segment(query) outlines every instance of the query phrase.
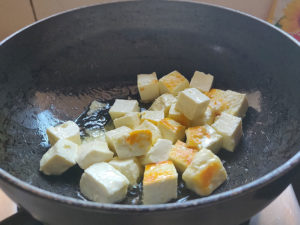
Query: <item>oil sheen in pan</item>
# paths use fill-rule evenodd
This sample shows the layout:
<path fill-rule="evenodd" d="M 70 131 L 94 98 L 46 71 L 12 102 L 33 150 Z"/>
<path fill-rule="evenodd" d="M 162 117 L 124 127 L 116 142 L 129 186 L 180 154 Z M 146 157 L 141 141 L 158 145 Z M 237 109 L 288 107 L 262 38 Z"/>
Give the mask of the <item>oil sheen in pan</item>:
<path fill-rule="evenodd" d="M 112 121 L 108 112 L 110 108 L 114 101 L 109 101 L 105 102 L 101 101 L 97 101 L 101 103 L 102 107 L 90 114 L 88 113 L 89 109 L 85 111 L 77 118 L 75 122 L 77 123 L 80 128 L 82 141 L 87 141 L 91 139 L 105 139 L 104 132 L 115 128 L 114 127 Z M 142 204 L 142 179 L 136 186 L 130 187 L 127 193 L 127 197 L 120 204 Z M 170 201 L 173 202 L 182 202 L 193 199 L 200 197 L 185 188 L 184 183 L 179 175 L 178 184 L 178 198 Z M 144 104 L 140 103 L 141 111 L 145 110 L 145 109 L 149 108 L 150 104 Z M 78 193 L 77 196 L 82 199 L 86 199 L 81 195 L 83 194 Z"/>

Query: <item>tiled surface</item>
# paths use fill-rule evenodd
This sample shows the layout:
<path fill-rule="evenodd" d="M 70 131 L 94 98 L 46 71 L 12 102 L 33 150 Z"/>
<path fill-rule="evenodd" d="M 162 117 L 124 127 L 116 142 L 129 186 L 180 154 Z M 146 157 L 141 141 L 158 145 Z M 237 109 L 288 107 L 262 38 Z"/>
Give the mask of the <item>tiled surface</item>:
<path fill-rule="evenodd" d="M 0 0 L 0 41 L 12 33 L 29 24 L 35 21 L 33 11 L 33 9 L 38 20 L 63 11 L 84 6 L 92 5 L 106 2 L 119 1 L 117 0 Z M 242 11 L 258 17 L 263 19 L 267 18 L 273 0 L 250 0 L 205 0 L 194 0 L 196 1 L 203 2 L 220 5 Z M 30 2 L 32 2 L 32 9 Z M 123 1 L 125 0 L 118 0 Z"/>
<path fill-rule="evenodd" d="M 268 17 L 270 6 L 271 8 L 272 2 L 275 0 L 194 0 L 200 2 L 204 2 L 212 4 L 221 5 L 230 8 L 245 12 L 254 16 L 258 17 L 262 19 L 266 19 Z"/>
<path fill-rule="evenodd" d="M 14 32 L 31 23 L 34 22 L 34 19 L 31 6 L 30 5 L 30 1 L 28 0 L 0 0 L 0 41 Z"/>
<path fill-rule="evenodd" d="M 51 1 L 47 0 L 33 0 L 33 5 L 35 9 L 37 17 L 37 19 L 41 19 L 47 17 L 56 13 L 75 8 L 80 8 L 78 7 L 93 5 L 101 3 L 109 2 L 113 2 L 113 0 L 52 0 Z M 116 0 L 114 0 L 114 1 L 118 1 Z"/>
<path fill-rule="evenodd" d="M 37 17 L 39 19 L 50 16 L 55 13 L 63 11 L 68 9 L 75 8 L 87 5 L 91 5 L 106 2 L 111 2 L 111 0 L 53 0 L 33 0 L 33 4 L 36 11 Z M 246 0 L 226 0 L 228 1 L 220 0 L 196 0 L 196 1 L 209 3 L 214 4 L 222 5 L 231 8 L 246 12 L 255 16 L 259 17 L 263 19 L 267 18 L 269 8 L 270 8 L 272 0 L 250 0 L 252 1 Z"/>
<path fill-rule="evenodd" d="M 300 211 L 299 204 L 296 198 L 295 194 L 291 185 L 280 195 L 280 196 L 267 207 L 258 214 L 252 218 L 249 225 L 300 225 Z"/>
<path fill-rule="evenodd" d="M 1 189 L 0 190 L 0 221 L 1 221 L 6 218 L 10 216 L 16 212 L 17 208 L 15 204 L 3 193 Z"/>

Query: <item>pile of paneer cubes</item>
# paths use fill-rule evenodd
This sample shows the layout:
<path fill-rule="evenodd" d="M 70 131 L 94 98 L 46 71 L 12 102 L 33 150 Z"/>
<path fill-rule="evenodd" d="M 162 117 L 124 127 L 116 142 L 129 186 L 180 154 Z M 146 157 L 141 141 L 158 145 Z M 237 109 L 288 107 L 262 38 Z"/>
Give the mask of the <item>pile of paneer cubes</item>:
<path fill-rule="evenodd" d="M 248 107 L 247 96 L 243 94 L 229 90 L 211 89 L 214 77 L 211 75 L 196 71 L 190 82 L 176 70 L 158 80 L 156 73 L 137 75 L 137 84 L 142 103 L 153 103 L 148 110 L 141 112 L 138 101 L 132 100 L 116 99 L 109 112 L 114 124 L 115 129 L 106 132 L 103 140 L 93 140 L 81 143 L 79 128 L 74 122 L 69 121 L 57 126 L 48 128 L 47 133 L 52 146 L 41 159 L 40 170 L 46 175 L 59 175 L 77 163 L 84 170 L 80 182 L 80 189 L 83 195 L 93 201 L 105 203 L 113 203 L 122 201 L 126 196 L 128 188 L 137 184 L 143 176 L 143 204 L 155 204 L 164 203 L 177 198 L 178 174 L 181 176 L 187 188 L 201 196 L 208 196 L 227 179 L 227 174 L 219 157 L 216 155 L 221 148 L 233 152 L 242 135 L 242 119 L 245 115 Z"/>

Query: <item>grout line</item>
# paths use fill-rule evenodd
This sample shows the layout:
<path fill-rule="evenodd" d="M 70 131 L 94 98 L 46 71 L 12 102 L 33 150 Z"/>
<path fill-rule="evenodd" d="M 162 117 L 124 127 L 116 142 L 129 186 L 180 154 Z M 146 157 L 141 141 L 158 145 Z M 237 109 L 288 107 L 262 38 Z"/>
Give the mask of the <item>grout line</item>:
<path fill-rule="evenodd" d="M 36 13 L 33 2 L 32 0 L 29 0 L 33 14 L 35 22 L 36 21 L 38 21 Z"/>

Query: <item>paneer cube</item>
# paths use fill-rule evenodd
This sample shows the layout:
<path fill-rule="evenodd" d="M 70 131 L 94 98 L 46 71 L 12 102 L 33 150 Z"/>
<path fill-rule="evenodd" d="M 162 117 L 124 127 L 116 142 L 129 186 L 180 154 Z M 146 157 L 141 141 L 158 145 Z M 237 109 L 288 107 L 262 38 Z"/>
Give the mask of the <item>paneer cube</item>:
<path fill-rule="evenodd" d="M 162 137 L 159 128 L 152 123 L 147 120 L 145 120 L 135 129 L 146 130 L 150 130 L 150 131 L 152 134 L 152 144 L 154 144 L 158 139 Z"/>
<path fill-rule="evenodd" d="M 229 90 L 227 90 L 225 91 L 226 101 L 229 102 L 229 107 L 225 112 L 235 116 L 242 117 L 244 117 L 246 114 L 248 107 L 248 102 L 246 94 L 243 94 Z"/>
<path fill-rule="evenodd" d="M 126 196 L 129 183 L 128 179 L 120 172 L 112 166 L 105 162 L 101 162 L 103 163 L 98 163 L 94 164 L 86 169 L 83 174 L 80 180 L 80 190 L 83 195 L 89 199 L 96 202 L 105 203 L 114 203 L 123 200 Z"/>
<path fill-rule="evenodd" d="M 196 71 L 195 72 L 191 80 L 190 87 L 192 88 L 196 88 L 201 91 L 204 92 L 208 92 L 211 88 L 214 78 L 215 77 L 210 74 L 206 74 L 202 72 Z"/>
<path fill-rule="evenodd" d="M 149 109 L 149 110 L 154 111 L 163 111 L 165 115 L 165 117 L 167 116 L 170 108 L 172 104 L 177 102 L 177 98 L 172 95 L 173 94 L 167 94 L 167 93 L 158 97 L 153 103 Z"/>
<path fill-rule="evenodd" d="M 225 91 L 218 89 L 211 89 L 207 94 L 207 95 L 210 99 L 209 107 L 212 111 L 212 112 L 215 117 L 220 115 L 221 113 L 229 108 L 229 102 L 227 102 L 226 98 Z"/>
<path fill-rule="evenodd" d="M 202 116 L 207 108 L 208 104 L 209 104 L 210 100 L 207 96 L 201 93 L 202 92 L 195 88 L 189 88 L 179 93 L 178 100 L 175 106 L 175 109 L 182 113 L 190 120 L 194 120 Z"/>
<path fill-rule="evenodd" d="M 235 148 L 243 134 L 242 127 L 242 121 L 240 117 L 237 117 L 227 113 L 223 112 L 212 125 L 212 126 L 217 132 L 218 133 L 223 136 L 223 142 L 222 147 L 227 150 L 233 152 Z"/>
<path fill-rule="evenodd" d="M 136 128 L 140 123 L 140 113 L 138 112 L 130 112 L 132 113 L 128 113 L 121 117 L 114 119 L 114 125 L 116 128 L 124 126 L 128 127 L 132 129 Z"/>
<path fill-rule="evenodd" d="M 185 126 L 182 125 L 174 120 L 169 118 L 165 118 L 159 122 L 158 127 L 159 128 L 163 138 L 166 139 L 170 140 L 173 144 L 174 143 L 178 140 L 183 140 L 185 136 Z"/>
<path fill-rule="evenodd" d="M 225 168 L 224 168 L 220 159 L 208 149 L 203 149 L 196 153 L 191 163 L 183 173 L 182 177 L 188 189 L 189 189 L 201 196 L 205 196 L 209 195 L 224 182 L 227 178 L 227 174 Z"/>
<path fill-rule="evenodd" d="M 212 127 L 208 125 L 203 125 L 205 126 L 201 126 L 191 127 L 186 130 L 186 139 L 187 137 L 186 143 L 188 147 L 195 148 L 199 149 L 206 148 L 210 150 L 216 154 L 220 149 L 222 146 L 222 136 L 217 133 Z"/>
<path fill-rule="evenodd" d="M 101 110 L 106 109 L 109 107 L 109 104 L 96 101 L 97 100 L 94 100 L 89 107 L 89 112 L 88 110 L 87 115 L 89 115 L 89 116 L 96 112 Z"/>
<path fill-rule="evenodd" d="M 94 140 L 95 141 L 91 141 L 85 142 L 79 146 L 78 153 L 77 162 L 82 169 L 86 169 L 87 168 L 93 164 L 101 162 L 108 161 L 112 159 L 114 154 L 109 149 L 106 142 Z"/>
<path fill-rule="evenodd" d="M 113 145 L 115 146 L 116 152 L 119 158 L 122 159 L 129 158 L 137 156 L 145 155 L 146 153 L 150 148 L 152 144 L 152 134 L 150 130 L 135 130 L 128 133 L 124 132 L 121 134 L 113 137 Z"/>
<path fill-rule="evenodd" d="M 160 79 L 159 80 L 159 84 L 160 94 L 169 93 L 176 95 L 179 92 L 189 87 L 189 83 L 187 79 L 181 74 L 177 71 L 174 71 L 164 76 Z"/>
<path fill-rule="evenodd" d="M 63 139 L 61 139 L 56 142 L 54 146 L 53 146 L 45 153 L 40 161 L 40 171 L 47 175 L 59 175 L 61 174 L 71 167 L 76 164 L 77 153 L 78 149 L 78 145 L 73 142 Z"/>
<path fill-rule="evenodd" d="M 162 111 L 145 111 L 141 113 L 141 121 L 147 120 L 151 122 L 156 125 L 158 125 L 158 122 L 163 119 L 164 119 L 164 112 Z"/>
<path fill-rule="evenodd" d="M 109 162 L 109 164 L 119 171 L 129 180 L 129 184 L 132 185 L 137 185 L 137 183 L 139 180 L 142 174 L 142 168 L 139 162 L 136 158 L 120 159 L 117 157 L 114 158 L 114 159 Z"/>
<path fill-rule="evenodd" d="M 164 139 L 158 139 L 156 143 L 150 149 L 146 154 L 145 156 L 142 156 L 141 161 L 143 165 L 149 164 L 152 163 L 157 163 L 163 161 L 165 161 L 169 159 L 169 153 L 172 147 L 172 143 L 170 140 Z"/>
<path fill-rule="evenodd" d="M 133 112 L 139 112 L 140 110 L 137 100 L 132 100 L 116 99 L 112 107 L 110 108 L 109 113 L 111 117 L 113 120 L 117 118 L 121 117 L 128 113 Z"/>
<path fill-rule="evenodd" d="M 192 161 L 194 157 L 194 156 L 198 151 L 198 149 L 191 148 L 187 147 L 186 143 L 183 142 L 178 140 L 175 145 L 173 145 L 171 150 L 169 154 L 169 160 L 171 160 L 174 164 L 176 168 L 179 172 L 183 173 Z"/>
<path fill-rule="evenodd" d="M 156 73 L 154 72 L 151 74 L 141 74 L 137 75 L 137 84 L 139 92 L 141 99 L 141 101 L 147 103 L 152 101 L 158 97 L 159 95 L 159 85 Z"/>
<path fill-rule="evenodd" d="M 80 133 L 80 129 L 76 123 L 72 121 L 68 121 L 64 123 L 56 126 L 54 128 L 53 126 L 48 128 L 47 129 L 46 133 L 47 133 L 49 141 L 52 146 L 59 140 L 62 139 L 66 139 L 71 141 L 78 145 L 81 144 Z"/>
<path fill-rule="evenodd" d="M 108 145 L 109 149 L 113 151 L 113 152 L 117 152 L 116 151 L 113 141 L 113 137 L 121 135 L 125 133 L 130 133 L 132 130 L 129 128 L 125 126 L 123 126 L 118 128 L 117 128 L 106 132 L 105 135 L 105 139 Z"/>
<path fill-rule="evenodd" d="M 155 204 L 166 203 L 172 199 L 177 198 L 177 191 L 178 175 L 176 169 L 171 161 L 165 161 L 160 163 L 150 164 L 146 165 L 144 174 L 143 183 L 143 204 Z"/>
<path fill-rule="evenodd" d="M 213 111 L 213 113 L 217 116 L 221 114 L 221 112 L 225 112 L 235 116 L 242 117 L 244 117 L 248 108 L 248 102 L 246 94 L 243 94 L 236 92 L 230 90 L 224 91 L 217 89 L 212 89 L 208 92 L 208 96 L 211 100 L 209 106 Z"/>
<path fill-rule="evenodd" d="M 175 104 L 172 104 L 170 108 L 168 117 L 185 126 L 190 126 L 191 122 L 188 118 L 184 116 L 184 114 L 175 109 Z"/>
<path fill-rule="evenodd" d="M 196 119 L 191 121 L 190 124 L 192 126 L 202 126 L 206 124 L 210 125 L 214 122 L 215 118 L 215 115 L 210 107 L 209 105 L 203 115 Z"/>

